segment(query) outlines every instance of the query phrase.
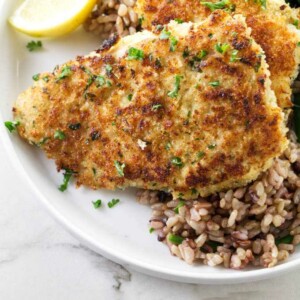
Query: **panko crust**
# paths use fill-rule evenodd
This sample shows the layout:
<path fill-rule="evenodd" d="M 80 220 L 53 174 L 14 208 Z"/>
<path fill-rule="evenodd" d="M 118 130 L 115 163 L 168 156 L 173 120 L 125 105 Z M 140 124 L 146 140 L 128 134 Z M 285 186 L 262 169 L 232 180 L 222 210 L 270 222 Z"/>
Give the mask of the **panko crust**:
<path fill-rule="evenodd" d="M 231 9 L 233 14 L 241 14 L 246 17 L 247 24 L 252 30 L 252 36 L 263 49 L 265 51 L 271 74 L 272 88 L 275 92 L 279 106 L 283 108 L 287 108 L 292 106 L 291 97 L 291 86 L 298 73 L 298 68 L 300 61 L 300 47 L 297 45 L 300 40 L 300 30 L 294 25 L 296 20 L 299 20 L 299 9 L 293 9 L 283 0 L 266 0 L 266 8 L 262 5 L 263 1 L 246 0 L 230 0 L 228 5 L 223 9 Z M 199 22 L 211 14 L 211 9 L 202 4 L 200 0 L 176 0 L 172 1 L 166 0 L 137 0 L 135 11 L 143 18 L 142 27 L 150 30 L 154 26 L 161 24 L 167 24 L 170 20 L 179 19 L 185 21 Z M 219 2 L 219 0 L 208 1 L 214 3 Z"/>
<path fill-rule="evenodd" d="M 85 57 L 79 57 L 55 69 L 53 73 L 41 73 L 38 81 L 19 96 L 14 108 L 15 119 L 21 121 L 18 130 L 21 137 L 33 144 L 39 145 L 46 153 L 48 157 L 56 161 L 58 169 L 69 169 L 74 171 L 78 185 L 84 185 L 94 189 L 102 188 L 113 189 L 132 186 L 141 188 L 170 191 L 176 197 L 194 198 L 198 194 L 204 196 L 221 190 L 243 185 L 254 179 L 269 166 L 273 158 L 279 156 L 287 145 L 286 130 L 281 109 L 276 105 L 276 98 L 270 87 L 269 73 L 261 47 L 250 36 L 250 32 L 241 16 L 232 17 L 222 11 L 217 11 L 200 24 L 179 24 L 172 22 L 163 29 L 153 33 L 146 31 L 118 40 L 114 39 L 104 45 L 101 49 Z M 143 59 L 129 59 L 128 52 L 130 47 L 143 51 Z M 64 133 L 65 139 L 54 138 L 57 129 Z M 61 78 L 68 67 L 68 76 Z M 226 50 L 220 54 L 218 46 Z"/>

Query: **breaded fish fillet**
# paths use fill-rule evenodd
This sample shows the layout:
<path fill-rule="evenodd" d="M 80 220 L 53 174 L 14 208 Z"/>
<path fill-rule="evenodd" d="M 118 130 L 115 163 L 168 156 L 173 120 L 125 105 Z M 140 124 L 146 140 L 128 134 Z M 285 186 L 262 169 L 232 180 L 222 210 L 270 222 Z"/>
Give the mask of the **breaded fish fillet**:
<path fill-rule="evenodd" d="M 80 57 L 55 69 L 54 73 L 41 73 L 35 84 L 19 96 L 14 109 L 15 119 L 19 121 L 18 132 L 24 139 L 41 147 L 49 158 L 55 159 L 58 168 L 74 170 L 77 183 L 96 189 L 100 188 L 113 189 L 131 186 L 159 190 L 166 190 L 186 198 L 210 194 L 220 190 L 240 186 L 255 178 L 270 165 L 273 158 L 280 155 L 287 145 L 286 132 L 281 109 L 277 106 L 276 98 L 270 87 L 269 73 L 261 47 L 253 40 L 242 16 L 233 17 L 222 11 L 217 11 L 200 24 L 173 22 L 153 33 L 144 31 L 117 41 L 113 39 L 104 43 L 101 49 L 85 57 Z"/>
<path fill-rule="evenodd" d="M 299 10 L 293 9 L 283 0 L 251 0 L 247 1 L 243 0 L 203 0 L 137 0 L 136 11 L 142 18 L 142 24 L 143 28 L 151 29 L 152 25 L 166 24 L 171 20 L 176 19 L 186 21 L 199 22 L 208 16 L 212 10 L 219 9 L 230 11 L 235 14 L 240 14 L 244 15 L 248 26 L 252 28 L 252 36 L 263 49 L 265 51 L 271 74 L 272 88 L 275 92 L 279 106 L 283 108 L 292 106 L 291 97 L 291 87 L 293 80 L 297 77 L 300 60 L 300 48 L 297 43 L 300 41 L 299 20 L 298 18 Z"/>

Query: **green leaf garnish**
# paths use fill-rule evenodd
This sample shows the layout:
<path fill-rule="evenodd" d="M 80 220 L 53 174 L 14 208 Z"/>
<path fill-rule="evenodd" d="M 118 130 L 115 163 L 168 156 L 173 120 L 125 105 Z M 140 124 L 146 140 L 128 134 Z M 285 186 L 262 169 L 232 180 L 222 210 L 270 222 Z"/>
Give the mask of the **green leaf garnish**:
<path fill-rule="evenodd" d="M 152 111 L 156 111 L 163 106 L 161 105 L 163 104 L 154 104 L 151 109 Z"/>
<path fill-rule="evenodd" d="M 111 208 L 118 204 L 120 201 L 119 199 L 113 199 L 109 202 L 107 203 L 109 204 L 107 204 L 109 208 Z"/>
<path fill-rule="evenodd" d="M 175 82 L 173 91 L 168 92 L 168 94 L 167 95 L 172 98 L 176 98 L 178 95 L 178 94 L 180 87 L 180 82 L 183 77 L 184 76 L 179 75 L 175 75 Z"/>
<path fill-rule="evenodd" d="M 131 101 L 133 97 L 133 94 L 129 94 L 127 97 L 128 101 Z"/>
<path fill-rule="evenodd" d="M 143 60 L 144 58 L 144 53 L 143 51 L 133 47 L 130 47 L 128 51 L 128 55 L 127 60 Z"/>
<path fill-rule="evenodd" d="M 220 86 L 220 82 L 217 80 L 218 81 L 213 81 L 208 83 L 209 85 L 213 87 L 217 87 Z"/>
<path fill-rule="evenodd" d="M 201 151 L 200 150 L 197 154 L 198 159 L 200 159 L 204 157 L 205 156 L 205 152 Z"/>
<path fill-rule="evenodd" d="M 179 18 L 175 18 L 174 20 L 179 24 L 182 24 L 184 21 L 183 20 Z"/>
<path fill-rule="evenodd" d="M 276 245 L 283 244 L 292 244 L 293 238 L 294 237 L 288 234 L 287 236 L 281 238 L 275 239 L 275 243 Z"/>
<path fill-rule="evenodd" d="M 173 157 L 172 159 L 171 157 L 171 163 L 176 166 L 181 167 L 183 167 L 184 164 L 183 163 L 181 159 L 182 158 L 177 157 Z"/>
<path fill-rule="evenodd" d="M 162 40 L 166 40 L 170 38 L 171 34 L 171 33 L 170 31 L 166 31 L 166 29 L 163 29 L 161 33 L 160 34 L 159 39 Z"/>
<path fill-rule="evenodd" d="M 173 52 L 175 51 L 176 47 L 177 43 L 178 45 L 178 40 L 173 36 L 171 36 L 170 39 L 170 51 Z"/>
<path fill-rule="evenodd" d="M 237 57 L 238 53 L 238 50 L 234 50 L 231 52 L 230 61 L 231 62 L 237 62 L 235 61 L 239 60 L 241 59 Z"/>
<path fill-rule="evenodd" d="M 223 54 L 228 50 L 229 46 L 229 44 L 225 43 L 221 44 L 223 43 L 217 43 L 215 46 L 216 51 L 217 51 L 222 54 Z"/>
<path fill-rule="evenodd" d="M 172 234 L 169 234 L 168 236 L 168 240 L 172 243 L 177 245 L 181 244 L 184 240 L 184 238 L 180 236 Z"/>
<path fill-rule="evenodd" d="M 33 74 L 32 78 L 34 81 L 38 81 L 39 79 L 40 74 L 39 73 L 34 75 Z"/>
<path fill-rule="evenodd" d="M 182 200 L 180 200 L 178 204 L 174 209 L 174 211 L 177 215 L 179 212 L 179 208 L 185 205 L 185 202 Z"/>
<path fill-rule="evenodd" d="M 95 201 L 92 201 L 94 208 L 96 209 L 100 207 L 101 207 L 102 203 L 103 202 L 99 199 Z"/>
<path fill-rule="evenodd" d="M 149 232 L 150 234 L 154 232 L 155 230 L 152 226 L 149 230 Z"/>
<path fill-rule="evenodd" d="M 230 11 L 231 9 L 230 4 L 231 6 L 231 4 L 229 0 L 222 0 L 220 1 L 215 3 L 211 2 L 199 2 L 203 5 L 207 7 L 212 11 L 219 9 L 224 9 L 229 7 Z"/>
<path fill-rule="evenodd" d="M 64 176 L 63 182 L 59 187 L 58 189 L 62 192 L 64 192 L 67 188 L 70 180 L 72 176 L 75 172 L 69 169 L 65 169 L 65 172 L 63 176 Z"/>
<path fill-rule="evenodd" d="M 4 123 L 4 124 L 9 131 L 12 132 L 16 130 L 17 126 L 21 125 L 20 124 L 20 122 L 18 121 L 7 121 L 5 122 Z"/>
<path fill-rule="evenodd" d="M 28 42 L 28 45 L 27 43 L 26 47 L 30 52 L 38 50 L 42 48 L 42 42 L 40 41 L 30 41 L 32 42 Z"/>
<path fill-rule="evenodd" d="M 119 161 L 114 161 L 114 164 L 117 171 L 120 177 L 124 177 L 124 169 L 126 165 L 125 163 L 121 164 Z"/>
<path fill-rule="evenodd" d="M 65 139 L 65 135 L 63 131 L 59 130 L 56 130 L 54 134 L 54 138 L 56 139 L 63 140 Z"/>
<path fill-rule="evenodd" d="M 56 80 L 57 82 L 65 78 L 69 77 L 72 73 L 71 67 L 69 66 L 64 66 L 62 69 L 61 73 L 60 74 L 57 78 Z"/>

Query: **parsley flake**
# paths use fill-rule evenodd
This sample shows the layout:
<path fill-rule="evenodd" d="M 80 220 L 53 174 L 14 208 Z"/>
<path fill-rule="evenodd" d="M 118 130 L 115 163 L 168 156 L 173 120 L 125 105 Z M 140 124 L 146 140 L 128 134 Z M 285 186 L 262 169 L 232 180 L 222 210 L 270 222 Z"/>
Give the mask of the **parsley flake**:
<path fill-rule="evenodd" d="M 95 201 L 92 201 L 94 208 L 96 209 L 100 207 L 101 207 L 102 203 L 103 202 L 99 199 Z"/>
<path fill-rule="evenodd" d="M 234 50 L 231 52 L 230 61 L 231 62 L 235 62 L 241 59 L 237 57 L 238 53 L 238 50 Z"/>
<path fill-rule="evenodd" d="M 172 159 L 171 157 L 171 163 L 176 166 L 181 167 L 183 167 L 184 164 L 183 163 L 181 159 L 182 158 L 177 157 L 173 157 Z"/>
<path fill-rule="evenodd" d="M 183 237 L 177 235 L 171 234 L 168 235 L 168 240 L 172 243 L 178 245 L 182 243 L 184 239 Z"/>
<path fill-rule="evenodd" d="M 203 5 L 207 7 L 212 11 L 219 9 L 224 9 L 229 8 L 229 10 L 233 10 L 233 8 L 229 0 L 222 0 L 220 1 L 215 3 L 211 2 L 199 2 Z"/>
<path fill-rule="evenodd" d="M 201 151 L 200 150 L 197 154 L 198 159 L 202 159 L 205 155 L 205 152 Z"/>
<path fill-rule="evenodd" d="M 59 130 L 56 130 L 54 134 L 54 138 L 56 139 L 63 140 L 65 139 L 65 135 L 63 131 Z"/>
<path fill-rule="evenodd" d="M 161 105 L 163 104 L 154 104 L 151 109 L 152 111 L 156 111 L 163 106 Z"/>
<path fill-rule="evenodd" d="M 62 192 L 64 192 L 68 187 L 69 182 L 72 176 L 75 172 L 69 169 L 65 169 L 65 172 L 63 176 L 64 176 L 63 182 L 59 187 L 58 189 Z"/>
<path fill-rule="evenodd" d="M 150 234 L 154 232 L 155 230 L 152 226 L 149 230 L 149 232 Z"/>
<path fill-rule="evenodd" d="M 174 20 L 179 24 L 182 24 L 184 21 L 183 20 L 179 18 L 175 18 Z"/>
<path fill-rule="evenodd" d="M 222 54 L 223 54 L 228 50 L 229 46 L 229 44 L 225 43 L 224 44 L 220 43 L 217 43 L 215 46 L 216 51 L 217 51 Z"/>
<path fill-rule="evenodd" d="M 18 121 L 7 121 L 5 122 L 4 123 L 5 127 L 10 131 L 8 132 L 12 132 L 11 133 L 16 130 L 17 126 L 21 125 L 20 124 L 20 122 Z"/>
<path fill-rule="evenodd" d="M 184 206 L 185 204 L 186 203 L 182 200 L 180 200 L 177 206 L 173 209 L 176 214 L 180 213 L 179 212 L 179 208 Z"/>
<path fill-rule="evenodd" d="M 72 71 L 70 66 L 64 66 L 62 69 L 61 73 L 60 74 L 57 78 L 56 80 L 57 82 L 68 77 L 72 74 Z"/>
<path fill-rule="evenodd" d="M 172 91 L 168 92 L 168 94 L 167 95 L 172 98 L 176 98 L 178 95 L 178 94 L 180 87 L 180 82 L 183 77 L 184 76 L 179 75 L 175 75 L 175 80 L 174 89 Z"/>
<path fill-rule="evenodd" d="M 133 47 L 130 47 L 128 51 L 128 55 L 127 60 L 143 60 L 144 58 L 144 53 L 143 51 Z"/>
<path fill-rule="evenodd" d="M 119 161 L 114 161 L 114 164 L 117 171 L 120 177 L 124 177 L 124 169 L 126 165 L 125 163 L 121 164 Z"/>
<path fill-rule="evenodd" d="M 34 81 L 38 81 L 39 79 L 40 74 L 39 73 L 34 75 L 33 74 L 32 78 Z"/>
<path fill-rule="evenodd" d="M 113 199 L 109 202 L 107 203 L 109 204 L 107 204 L 109 208 L 111 208 L 118 204 L 120 201 L 119 199 Z"/>
<path fill-rule="evenodd" d="M 28 44 L 26 46 L 27 49 L 31 52 L 38 50 L 42 48 L 42 42 L 40 41 L 30 41 L 32 42 L 28 42 Z"/>
<path fill-rule="evenodd" d="M 167 30 L 163 29 L 159 37 L 160 40 L 166 40 L 170 38 L 171 34 L 171 32 L 169 31 L 165 31 Z"/>
<path fill-rule="evenodd" d="M 173 36 L 171 36 L 170 39 L 170 51 L 173 52 L 175 51 L 176 47 L 177 43 L 178 45 L 178 40 Z"/>
<path fill-rule="evenodd" d="M 128 101 L 131 101 L 133 97 L 133 94 L 129 94 L 127 97 Z"/>
<path fill-rule="evenodd" d="M 208 83 L 209 85 L 213 87 L 217 87 L 220 86 L 220 82 L 217 80 L 218 81 L 213 81 Z"/>

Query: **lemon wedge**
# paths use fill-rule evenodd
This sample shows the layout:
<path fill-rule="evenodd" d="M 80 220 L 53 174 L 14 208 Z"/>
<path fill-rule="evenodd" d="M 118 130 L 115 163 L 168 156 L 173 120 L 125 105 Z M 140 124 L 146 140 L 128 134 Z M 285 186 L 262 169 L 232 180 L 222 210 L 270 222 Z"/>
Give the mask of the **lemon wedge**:
<path fill-rule="evenodd" d="M 55 37 L 66 34 L 72 31 L 85 21 L 92 10 L 97 0 L 25 0 L 17 9 L 11 17 L 10 16 L 9 22 L 15 29 L 28 35 L 35 37 Z"/>

